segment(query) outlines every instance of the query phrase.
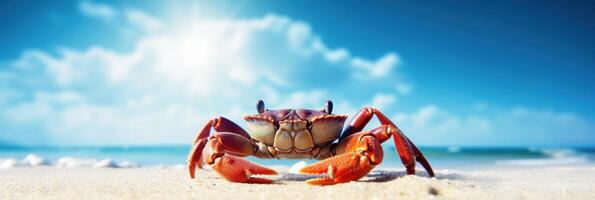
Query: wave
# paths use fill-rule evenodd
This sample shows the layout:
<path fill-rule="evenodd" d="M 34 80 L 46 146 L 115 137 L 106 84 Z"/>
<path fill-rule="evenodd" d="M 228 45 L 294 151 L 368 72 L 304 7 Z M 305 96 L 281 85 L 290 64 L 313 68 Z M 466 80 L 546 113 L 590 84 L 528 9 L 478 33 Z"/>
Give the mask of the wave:
<path fill-rule="evenodd" d="M 447 147 L 447 152 L 450 153 L 459 153 L 461 152 L 461 148 L 457 146 L 451 146 Z"/>
<path fill-rule="evenodd" d="M 0 168 L 47 166 L 68 168 L 81 167 L 114 168 L 153 167 L 167 168 L 174 167 L 183 168 L 187 157 L 189 146 L 181 145 L 172 145 L 168 146 L 124 146 L 120 147 L 112 146 L 84 147 L 22 147 L 15 149 L 0 149 Z M 422 151 L 429 160 L 436 166 L 459 167 L 492 165 L 517 166 L 538 166 L 584 164 L 593 164 L 595 160 L 595 148 L 548 148 L 526 147 L 475 147 L 453 146 L 444 146 L 442 147 L 422 147 Z M 281 165 L 290 168 L 297 160 L 260 159 L 253 157 L 247 157 L 248 160 L 265 165 Z M 396 156 L 385 156 L 383 166 L 402 166 L 401 160 Z M 385 148 L 388 154 L 397 155 L 395 148 Z"/>
<path fill-rule="evenodd" d="M 497 166 L 498 165 L 505 166 L 555 166 L 568 165 L 585 164 L 589 162 L 588 159 L 580 157 L 575 157 L 577 158 L 570 158 L 548 159 L 529 159 L 507 160 L 502 160 L 496 161 Z"/>
<path fill-rule="evenodd" d="M 61 157 L 54 161 L 51 161 L 34 154 L 28 154 L 27 156 L 19 160 L 14 158 L 10 158 L 0 159 L 0 169 L 4 169 L 22 167 L 29 167 L 50 166 L 66 168 L 90 167 L 95 168 L 136 168 L 141 166 L 134 162 L 125 160 L 123 161 L 115 161 L 111 158 L 97 159 L 90 159 L 70 157 Z"/>
<path fill-rule="evenodd" d="M 497 160 L 496 163 L 497 165 L 508 166 L 555 166 L 568 165 L 585 164 L 590 162 L 589 156 L 585 154 L 581 153 L 574 149 L 564 148 L 548 148 L 542 149 L 531 147 L 528 148 L 529 151 L 539 153 L 545 156 L 545 158 L 514 159 L 504 160 Z"/>

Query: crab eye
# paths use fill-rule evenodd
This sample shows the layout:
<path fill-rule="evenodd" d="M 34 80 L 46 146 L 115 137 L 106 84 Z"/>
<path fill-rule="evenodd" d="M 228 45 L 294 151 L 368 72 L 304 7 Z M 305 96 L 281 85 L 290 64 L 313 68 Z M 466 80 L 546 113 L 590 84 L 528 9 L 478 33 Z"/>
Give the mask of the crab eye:
<path fill-rule="evenodd" d="M 258 100 L 257 103 L 257 112 L 259 113 L 261 113 L 265 112 L 265 108 L 264 101 L 260 100 Z"/>
<path fill-rule="evenodd" d="M 325 109 L 323 110 L 328 114 L 332 114 L 333 105 L 332 101 L 328 100 L 327 100 Z"/>

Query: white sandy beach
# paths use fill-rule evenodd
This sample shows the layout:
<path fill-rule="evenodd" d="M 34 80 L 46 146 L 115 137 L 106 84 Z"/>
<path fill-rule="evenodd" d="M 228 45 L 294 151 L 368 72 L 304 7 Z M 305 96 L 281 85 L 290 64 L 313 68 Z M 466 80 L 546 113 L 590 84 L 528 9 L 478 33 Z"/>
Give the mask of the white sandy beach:
<path fill-rule="evenodd" d="M 232 183 L 226 181 L 211 171 L 199 170 L 197 179 L 189 179 L 185 169 L 163 168 L 138 168 L 124 169 L 102 168 L 61 168 L 44 166 L 46 167 L 26 167 L 0 170 L 0 199 L 6 200 L 11 199 L 281 199 L 452 199 L 595 199 L 595 166 L 546 168 L 500 169 L 476 171 L 457 171 L 438 169 L 438 176 L 434 178 L 423 177 L 422 171 L 418 176 L 403 176 L 402 170 L 376 170 L 367 177 L 357 182 L 324 187 L 310 186 L 300 181 L 306 177 L 299 175 L 285 175 L 273 177 L 277 182 L 271 185 L 256 185 Z"/>

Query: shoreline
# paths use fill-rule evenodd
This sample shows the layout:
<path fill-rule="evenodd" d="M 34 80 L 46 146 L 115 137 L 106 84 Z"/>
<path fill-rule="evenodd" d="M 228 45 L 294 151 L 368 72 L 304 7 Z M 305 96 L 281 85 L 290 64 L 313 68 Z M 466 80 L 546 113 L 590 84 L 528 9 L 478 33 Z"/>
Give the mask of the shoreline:
<path fill-rule="evenodd" d="M 207 199 L 211 198 L 222 199 L 310 199 L 314 198 L 337 199 L 404 199 L 426 199 L 430 198 L 445 199 L 593 199 L 595 195 L 595 165 L 572 167 L 522 168 L 500 168 L 476 170 L 458 170 L 436 169 L 437 178 L 427 178 L 423 170 L 419 170 L 416 176 L 405 176 L 403 170 L 394 168 L 376 169 L 367 176 L 358 181 L 326 187 L 310 186 L 303 182 L 309 176 L 287 173 L 288 168 L 277 168 L 282 175 L 269 177 L 276 180 L 274 184 L 268 185 L 240 184 L 228 182 L 210 170 L 198 170 L 197 179 L 189 179 L 186 169 L 162 168 L 61 168 L 44 166 L 15 168 L 0 170 L 0 199 Z"/>

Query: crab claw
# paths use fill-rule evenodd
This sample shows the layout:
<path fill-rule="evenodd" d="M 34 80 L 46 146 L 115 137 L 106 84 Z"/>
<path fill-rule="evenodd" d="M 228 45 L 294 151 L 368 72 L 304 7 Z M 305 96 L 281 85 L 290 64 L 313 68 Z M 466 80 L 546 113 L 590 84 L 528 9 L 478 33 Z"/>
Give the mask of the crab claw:
<path fill-rule="evenodd" d="M 255 183 L 266 184 L 273 183 L 273 180 L 264 178 L 251 177 L 251 175 L 277 175 L 277 172 L 269 168 L 256 164 L 244 159 L 230 155 L 223 155 L 223 156 L 215 158 L 214 162 L 211 166 L 215 171 L 226 179 L 232 182 L 247 183 Z"/>
<path fill-rule="evenodd" d="M 324 160 L 320 162 L 309 165 L 301 169 L 299 173 L 312 174 L 322 174 L 327 173 L 327 177 L 316 178 L 307 180 L 306 183 L 313 185 L 330 185 L 348 182 L 359 179 L 369 173 L 374 167 L 371 163 L 369 158 L 361 153 L 349 152 L 333 157 Z"/>
<path fill-rule="evenodd" d="M 370 134 L 362 134 L 355 137 L 349 138 L 358 143 L 351 152 L 347 152 L 321 161 L 307 166 L 301 169 L 299 173 L 312 174 L 322 174 L 327 173 L 327 177 L 316 178 L 307 180 L 306 183 L 313 185 L 330 185 L 358 180 L 370 172 L 374 167 L 382 162 L 383 156 L 383 151 L 381 146 L 376 137 Z"/>

